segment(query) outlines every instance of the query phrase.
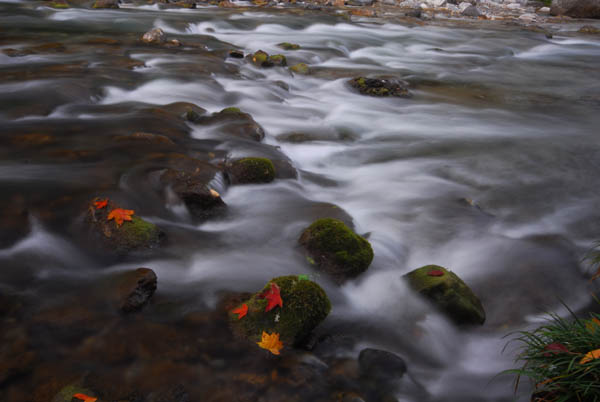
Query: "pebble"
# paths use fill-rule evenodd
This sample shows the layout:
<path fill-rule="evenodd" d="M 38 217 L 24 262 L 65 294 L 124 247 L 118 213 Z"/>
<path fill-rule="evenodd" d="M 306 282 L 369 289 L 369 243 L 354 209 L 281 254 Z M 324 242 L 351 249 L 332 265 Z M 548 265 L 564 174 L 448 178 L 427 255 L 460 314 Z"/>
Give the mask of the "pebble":
<path fill-rule="evenodd" d="M 548 7 L 543 7 L 536 11 L 539 13 L 549 14 L 550 12 L 550 8 Z"/>
<path fill-rule="evenodd" d="M 526 13 L 519 16 L 519 19 L 527 22 L 531 22 L 535 21 L 537 16 L 534 14 L 530 13 Z"/>

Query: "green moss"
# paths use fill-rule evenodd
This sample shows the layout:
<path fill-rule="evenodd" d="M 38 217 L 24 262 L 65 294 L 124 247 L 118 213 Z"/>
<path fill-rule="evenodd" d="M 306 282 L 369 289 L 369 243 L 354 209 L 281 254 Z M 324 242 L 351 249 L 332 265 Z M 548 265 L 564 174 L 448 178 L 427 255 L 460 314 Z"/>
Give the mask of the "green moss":
<path fill-rule="evenodd" d="M 314 328 L 324 320 L 331 310 L 331 304 L 324 290 L 316 283 L 305 279 L 301 280 L 295 275 L 274 278 L 266 284 L 263 289 L 244 302 L 248 305 L 248 312 L 246 316 L 238 320 L 237 315 L 230 313 L 230 322 L 236 332 L 254 342 L 260 341 L 263 330 L 269 333 L 276 332 L 280 334 L 280 339 L 286 344 L 297 344 L 307 337 Z M 259 296 L 271 287 L 271 282 L 276 283 L 280 289 L 280 293 L 283 303 L 283 307 L 276 307 L 268 312 L 264 312 L 268 301 Z"/>
<path fill-rule="evenodd" d="M 287 64 L 287 60 L 285 56 L 281 54 L 277 54 L 268 57 L 268 62 L 269 62 L 276 66 L 286 66 Z"/>
<path fill-rule="evenodd" d="M 253 183 L 267 183 L 273 181 L 275 177 L 275 167 L 270 159 L 257 157 L 249 157 L 234 161 L 230 169 L 230 172 L 233 176 L 234 182 L 242 184 Z"/>
<path fill-rule="evenodd" d="M 283 42 L 278 44 L 277 45 L 277 46 L 285 50 L 297 50 L 301 48 L 300 45 L 292 43 L 287 42 Z"/>
<path fill-rule="evenodd" d="M 132 216 L 132 221 L 126 221 L 117 229 L 116 234 L 120 246 L 131 249 L 135 248 L 144 247 L 158 242 L 160 238 L 160 231 L 156 225 L 145 221 L 137 216 Z"/>
<path fill-rule="evenodd" d="M 269 57 L 269 55 L 265 52 L 261 50 L 259 50 L 252 55 L 252 59 L 253 63 L 259 66 L 261 66 L 265 63 L 266 63 Z"/>
<path fill-rule="evenodd" d="M 416 269 L 405 275 L 405 278 L 413 289 L 427 298 L 454 321 L 458 324 L 483 324 L 485 320 L 485 312 L 480 301 L 468 286 L 455 274 L 442 267 L 435 265 L 429 265 Z M 440 271 L 444 274 L 440 276 L 432 276 L 428 273 L 432 271 Z"/>
<path fill-rule="evenodd" d="M 310 70 L 307 64 L 303 63 L 299 63 L 295 65 L 290 67 L 290 70 L 295 73 L 299 74 L 306 75 L 310 73 Z"/>
<path fill-rule="evenodd" d="M 56 9 L 65 9 L 69 8 L 69 4 L 65 1 L 54 1 L 50 3 L 49 2 L 49 6 Z"/>
<path fill-rule="evenodd" d="M 224 114 L 239 114 L 243 112 L 239 109 L 240 108 L 235 107 L 229 107 L 220 111 L 219 113 Z"/>
<path fill-rule="evenodd" d="M 305 229 L 299 240 L 319 267 L 332 275 L 341 281 L 358 275 L 368 268 L 374 256 L 370 243 L 362 237 L 356 234 L 341 221 L 333 218 L 324 218 L 316 221 Z"/>

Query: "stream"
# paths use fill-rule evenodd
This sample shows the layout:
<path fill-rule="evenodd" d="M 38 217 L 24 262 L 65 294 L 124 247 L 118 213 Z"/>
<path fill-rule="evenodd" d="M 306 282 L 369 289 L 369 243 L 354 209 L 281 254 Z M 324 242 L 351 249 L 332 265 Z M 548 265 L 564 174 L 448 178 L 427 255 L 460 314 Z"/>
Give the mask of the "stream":
<path fill-rule="evenodd" d="M 104 401 L 350 401 L 353 394 L 369 399 L 354 382 L 358 352 L 367 347 L 387 350 L 405 359 L 408 370 L 392 392 L 398 402 L 491 402 L 528 401 L 533 387 L 524 378 L 515 394 L 513 375 L 497 375 L 516 366 L 518 347 L 507 334 L 537 327 L 551 311 L 568 314 L 562 303 L 577 312 L 591 307 L 589 269 L 581 259 L 599 236 L 600 206 L 600 36 L 576 34 L 574 25 L 555 26 L 555 36 L 498 23 L 418 23 L 408 20 L 371 20 L 295 8 L 268 9 L 201 7 L 194 9 L 162 9 L 157 6 L 125 4 L 118 10 L 52 9 L 38 1 L 0 1 L 0 341 L 0 401 L 50 401 L 64 386 L 81 380 Z M 273 276 L 306 274 L 328 293 L 333 311 L 316 330 L 317 346 L 308 350 L 284 350 L 278 359 L 233 340 L 221 319 L 224 293 L 259 291 Z M 270 157 L 286 167 L 271 184 L 230 185 L 218 174 L 212 184 L 228 207 L 224 217 L 195 221 L 180 201 L 157 192 L 153 172 L 176 153 L 215 165 L 244 156 Z M 304 227 L 333 211 L 370 240 L 375 256 L 368 271 L 340 286 L 307 263 L 296 242 Z M 110 197 L 161 228 L 168 239 L 160 248 L 122 258 L 100 252 L 81 239 L 77 229 L 93 197 Z M 426 264 L 442 265 L 459 275 L 480 298 L 488 317 L 482 327 L 457 327 L 408 288 L 401 276 Z M 140 266 L 155 270 L 159 286 L 151 302 L 141 313 L 122 318 L 105 305 L 111 275 Z M 178 102 L 197 105 L 209 114 L 234 106 L 251 115 L 266 133 L 261 142 L 234 135 L 221 126 L 185 122 L 172 112 Z M 409 83 L 411 98 L 380 98 L 361 95 L 346 83 L 354 76 L 393 76 Z M 246 59 L 227 56 L 232 48 L 250 54 L 258 50 L 286 55 L 288 65 L 304 62 L 312 69 L 308 75 L 293 74 L 286 67 L 260 68 Z M 118 140 L 136 131 L 170 137 L 178 149 Z M 182 46 L 143 44 L 139 38 L 151 28 L 159 28 Z M 299 43 L 299 50 L 280 50 L 279 42 Z"/>

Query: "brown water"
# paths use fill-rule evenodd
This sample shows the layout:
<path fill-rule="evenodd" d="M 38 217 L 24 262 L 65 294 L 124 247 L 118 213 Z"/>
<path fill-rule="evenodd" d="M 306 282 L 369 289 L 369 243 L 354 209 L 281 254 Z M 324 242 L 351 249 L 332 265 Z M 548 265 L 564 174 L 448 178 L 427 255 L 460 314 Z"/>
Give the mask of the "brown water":
<path fill-rule="evenodd" d="M 528 383 L 515 396 L 511 377 L 494 375 L 514 366 L 515 348 L 502 351 L 507 333 L 535 326 L 548 310 L 562 311 L 559 299 L 578 310 L 590 301 L 581 256 L 598 236 L 600 89 L 600 39 L 574 34 L 567 25 L 551 39 L 540 33 L 490 24 L 471 27 L 349 21 L 331 14 L 308 12 L 228 10 L 208 7 L 191 10 L 160 10 L 155 5 L 114 10 L 49 9 L 36 2 L 1 2 L 0 7 L 0 334 L 0 401 L 49 401 L 65 386 L 79 381 L 103 401 L 327 401 L 355 394 L 372 401 L 378 397 L 358 378 L 356 356 L 365 346 L 389 350 L 406 359 L 408 372 L 391 392 L 401 401 L 527 401 Z M 313 351 L 287 349 L 280 359 L 232 337 L 226 325 L 224 293 L 258 291 L 272 276 L 307 273 L 327 291 L 334 309 L 316 332 L 321 341 Z M 181 155 L 214 164 L 241 156 L 268 156 L 288 166 L 287 174 L 266 185 L 227 186 L 219 175 L 212 184 L 227 203 L 227 215 L 200 223 L 191 218 L 184 205 L 156 189 L 155 174 Z M 351 215 L 357 233 L 368 233 L 376 256 L 368 272 L 340 287 L 308 266 L 295 244 L 300 233 L 312 220 L 330 212 L 333 203 Z M 123 258 L 84 242 L 78 229 L 90 200 L 95 196 L 110 197 L 160 227 L 168 240 L 159 248 Z M 489 318 L 482 328 L 457 329 L 405 287 L 400 275 L 425 264 L 442 264 L 460 275 L 481 298 Z M 119 271 L 144 266 L 155 270 L 159 287 L 150 305 L 136 315 L 120 316 L 110 303 L 111 278 Z M 212 113 L 233 105 L 251 114 L 267 133 L 262 143 L 235 136 L 223 126 L 185 123 L 173 102 L 190 102 Z M 411 83 L 412 99 L 377 99 L 355 94 L 344 82 L 358 74 L 395 75 Z M 301 44 L 302 50 L 285 52 L 289 64 L 303 61 L 313 68 L 310 76 L 291 75 L 285 68 L 259 69 L 244 60 L 226 57 L 229 50 L 281 52 L 275 44 L 285 41 Z M 162 27 L 182 47 L 146 46 L 138 40 L 151 27 Z M 175 144 L 130 142 L 118 139 L 139 131 L 168 136 Z"/>

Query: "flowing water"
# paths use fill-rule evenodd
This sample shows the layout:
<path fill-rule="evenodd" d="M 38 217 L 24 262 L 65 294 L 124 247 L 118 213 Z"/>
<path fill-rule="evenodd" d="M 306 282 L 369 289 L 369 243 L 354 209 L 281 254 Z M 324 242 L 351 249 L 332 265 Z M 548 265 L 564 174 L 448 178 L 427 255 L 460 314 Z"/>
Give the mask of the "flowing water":
<path fill-rule="evenodd" d="M 23 305 L 21 318 L 3 323 L 6 333 L 28 334 L 25 348 L 10 346 L 3 356 L 35 354 L 28 364 L 0 385 L 9 401 L 23 400 L 23 389 L 58 389 L 85 371 L 87 376 L 117 371 L 119 377 L 135 377 L 141 360 L 101 359 L 114 346 L 97 347 L 92 355 L 84 346 L 100 331 L 120 339 L 143 337 L 145 332 L 121 323 L 112 335 L 70 312 L 89 297 L 95 284 L 111 272 L 142 266 L 152 268 L 158 275 L 158 292 L 144 314 L 162 323 L 195 311 L 215 311 L 222 291 L 257 291 L 273 276 L 307 273 L 327 291 L 333 311 L 317 332 L 336 335 L 341 341 L 323 345 L 319 365 L 354 359 L 365 346 L 392 351 L 407 360 L 408 372 L 395 392 L 400 401 L 526 401 L 531 390 L 526 382 L 515 395 L 511 376 L 494 376 L 514 366 L 515 344 L 503 351 L 507 333 L 536 326 L 548 311 L 562 311 L 560 301 L 577 310 L 585 307 L 591 298 L 580 257 L 598 236 L 600 192 L 600 37 L 573 35 L 571 26 L 560 27 L 552 39 L 541 33 L 501 25 L 419 24 L 403 21 L 351 21 L 329 12 L 203 8 L 162 10 L 155 6 L 128 7 L 118 10 L 50 9 L 37 2 L 0 2 L 0 176 L 1 194 L 0 294 Z M 196 223 L 179 203 L 169 204 L 149 190 L 147 151 L 115 145 L 114 137 L 138 131 L 167 135 L 185 147 L 188 155 L 210 162 L 250 155 L 288 159 L 299 174 L 262 185 L 230 186 L 216 182 L 229 211 L 223 218 Z M 83 248 L 71 229 L 85 212 L 85 202 L 97 195 L 118 199 L 164 230 L 169 241 L 158 251 L 117 261 Z M 331 205 L 348 212 L 357 233 L 367 233 L 376 255 L 370 269 L 341 287 L 314 271 L 298 251 L 297 240 L 302 229 Z M 401 275 L 425 264 L 439 264 L 456 272 L 480 297 L 488 315 L 481 328 L 457 328 L 414 295 L 402 281 Z M 214 389 L 231 386 L 223 378 L 231 367 L 252 368 L 245 357 L 216 349 L 186 365 L 165 351 L 170 368 L 155 372 L 155 383 L 184 384 L 195 400 L 229 400 Z M 225 135 L 217 128 L 162 119 L 161 107 L 176 102 L 190 102 L 212 113 L 233 105 L 250 114 L 266 131 L 263 143 Z M 368 98 L 355 92 L 345 83 L 355 75 L 391 75 L 409 82 L 413 98 Z M 311 66 L 311 75 L 294 75 L 284 68 L 261 69 L 246 60 L 226 57 L 233 47 L 247 54 L 259 50 L 287 55 L 289 65 L 304 61 Z M 259 388 L 238 395 L 239 400 L 317 400 L 314 395 L 336 387 L 302 384 L 293 396 L 287 388 Z M 182 47 L 146 46 L 137 40 L 153 26 L 184 43 Z M 153 350 L 161 350 L 161 342 L 182 345 L 182 337 L 159 331 Z M 278 42 L 300 43 L 301 50 L 281 52 Z M 97 380 L 96 392 L 109 392 L 108 383 Z M 223 334 L 209 331 L 201 336 L 217 338 Z M 188 333 L 171 322 L 175 334 Z M 56 330 L 55 321 L 67 322 Z"/>

